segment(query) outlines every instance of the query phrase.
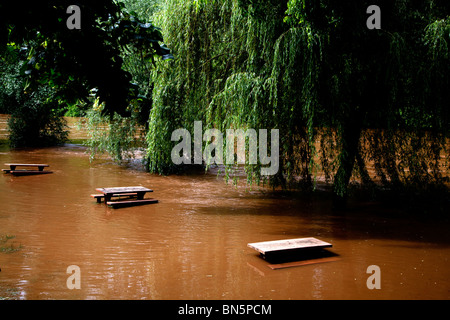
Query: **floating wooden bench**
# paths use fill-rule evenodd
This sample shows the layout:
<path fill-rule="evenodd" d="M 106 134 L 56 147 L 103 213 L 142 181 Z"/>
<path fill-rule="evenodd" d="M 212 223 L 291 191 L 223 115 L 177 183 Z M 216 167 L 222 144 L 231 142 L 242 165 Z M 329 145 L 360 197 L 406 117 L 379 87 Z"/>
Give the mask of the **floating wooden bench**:
<path fill-rule="evenodd" d="M 119 207 L 132 206 L 142 205 L 147 204 L 156 203 L 159 201 L 156 199 L 143 199 L 141 200 L 137 200 L 117 201 L 109 201 L 108 200 L 107 205 L 111 206 L 115 209 Z"/>
<path fill-rule="evenodd" d="M 292 256 L 299 257 L 299 255 L 310 256 L 312 252 L 326 248 L 332 247 L 332 244 L 328 243 L 312 237 L 307 238 L 301 238 L 282 240 L 270 241 L 254 243 L 249 243 L 247 246 L 259 252 L 262 257 L 267 260 L 275 261 L 286 260 L 287 257 Z"/>

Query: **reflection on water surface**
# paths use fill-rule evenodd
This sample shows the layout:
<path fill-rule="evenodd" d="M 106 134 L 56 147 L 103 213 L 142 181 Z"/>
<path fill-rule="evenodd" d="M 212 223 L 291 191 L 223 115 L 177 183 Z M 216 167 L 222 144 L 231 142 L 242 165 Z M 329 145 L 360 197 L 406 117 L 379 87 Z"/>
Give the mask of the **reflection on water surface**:
<path fill-rule="evenodd" d="M 18 299 L 450 299 L 450 281 L 448 224 L 397 215 L 374 203 L 356 203 L 346 212 L 332 213 L 328 202 L 318 197 L 311 199 L 263 192 L 257 188 L 249 191 L 242 186 L 235 188 L 226 184 L 214 175 L 157 176 L 131 168 L 123 168 L 106 161 L 90 162 L 83 148 L 72 145 L 55 148 L 11 151 L 4 148 L 0 154 L 0 163 L 15 162 L 49 162 L 53 175 L 18 177 L 2 175 L 0 181 L 0 235 L 15 235 L 6 244 L 20 249 L 12 253 L 0 252 L 0 297 Z M 247 243 L 301 237 L 315 237 L 334 244 L 331 250 L 339 256 L 339 261 L 275 270 L 270 269 L 267 262 L 259 258 L 256 252 L 247 247 Z M 155 190 L 151 196 L 160 200 L 159 204 L 113 210 L 89 197 L 99 187 L 132 186 L 141 185 Z M 371 265 L 379 265 L 381 272 L 381 290 L 368 290 L 366 268 Z M 81 289 L 68 290 L 66 268 L 75 264 L 81 269 Z"/>

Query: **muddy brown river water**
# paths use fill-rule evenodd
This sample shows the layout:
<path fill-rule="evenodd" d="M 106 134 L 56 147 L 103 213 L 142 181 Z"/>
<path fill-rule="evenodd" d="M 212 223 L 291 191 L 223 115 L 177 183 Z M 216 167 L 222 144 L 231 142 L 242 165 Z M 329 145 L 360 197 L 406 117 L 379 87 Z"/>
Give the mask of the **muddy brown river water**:
<path fill-rule="evenodd" d="M 136 167 L 120 167 L 106 160 L 91 163 L 83 148 L 74 144 L 58 148 L 15 150 L 1 147 L 0 162 L 49 163 L 54 174 L 38 176 L 15 177 L 5 174 L 0 175 L 0 234 L 3 238 L 0 255 L 0 298 L 21 299 L 450 299 L 450 240 L 448 223 L 420 217 L 409 218 L 377 203 L 366 202 L 356 203 L 343 212 L 332 212 L 328 201 L 265 191 L 258 188 L 249 191 L 242 185 L 237 188 L 226 184 L 217 175 L 200 173 L 180 176 L 160 176 L 147 173 Z M 273 270 L 246 243 L 302 237 L 316 237 L 333 245 L 330 251 L 337 255 L 337 261 Z M 99 187 L 134 186 L 139 185 L 154 189 L 152 196 L 160 200 L 158 204 L 117 209 L 98 204 L 89 195 Z M 366 269 L 373 264 L 379 266 L 381 288 L 369 290 L 366 283 L 369 276 Z M 69 290 L 67 268 L 73 265 L 79 266 L 81 288 Z M 15 236 L 6 240 L 5 235 Z"/>

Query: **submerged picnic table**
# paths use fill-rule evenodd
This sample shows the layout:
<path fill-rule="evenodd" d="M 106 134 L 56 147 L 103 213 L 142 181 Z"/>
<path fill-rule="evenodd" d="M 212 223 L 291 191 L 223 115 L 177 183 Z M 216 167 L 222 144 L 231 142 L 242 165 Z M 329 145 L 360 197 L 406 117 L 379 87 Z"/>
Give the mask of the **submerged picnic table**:
<path fill-rule="evenodd" d="M 299 254 L 300 253 L 311 253 L 311 251 L 319 250 L 332 247 L 332 244 L 326 242 L 312 237 L 308 237 L 306 238 L 300 238 L 280 240 L 260 242 L 256 243 L 248 243 L 248 247 L 252 248 L 259 252 L 262 257 L 267 260 L 277 260 L 283 258 L 287 255 Z"/>
<path fill-rule="evenodd" d="M 312 237 L 302 238 L 268 241 L 255 243 L 249 243 L 247 246 L 259 252 L 261 257 L 271 263 L 267 266 L 273 270 L 322 263 L 337 261 L 339 260 L 339 255 L 335 253 L 325 250 L 325 248 L 330 248 L 333 244 Z"/>
<path fill-rule="evenodd" d="M 22 175 L 41 174 L 45 174 L 52 173 L 52 171 L 44 171 L 44 168 L 50 166 L 47 164 L 34 164 L 14 163 L 5 163 L 5 165 L 10 167 L 10 169 L 2 169 L 2 171 L 6 173 L 10 173 L 14 175 Z M 36 170 L 24 169 L 20 170 L 16 170 L 17 167 L 25 167 L 29 168 L 31 167 L 35 167 L 38 169 Z"/>
<path fill-rule="evenodd" d="M 122 187 L 100 188 L 95 189 L 103 194 L 99 195 L 90 195 L 93 197 L 100 203 L 103 197 L 105 204 L 113 206 L 114 209 L 119 206 L 132 205 L 138 205 L 142 204 L 155 203 L 159 201 L 155 199 L 144 199 L 145 194 L 148 192 L 153 192 L 153 190 L 140 186 L 134 186 L 130 187 Z M 111 201 L 112 197 L 119 197 L 122 196 L 126 196 L 131 198 L 125 201 Z M 136 200 L 133 199 L 135 196 Z"/>

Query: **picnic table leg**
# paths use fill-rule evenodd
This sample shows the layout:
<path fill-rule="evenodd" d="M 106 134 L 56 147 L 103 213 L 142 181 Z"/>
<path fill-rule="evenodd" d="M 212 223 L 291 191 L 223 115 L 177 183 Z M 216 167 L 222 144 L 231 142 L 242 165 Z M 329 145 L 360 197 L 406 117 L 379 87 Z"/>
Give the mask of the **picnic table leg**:
<path fill-rule="evenodd" d="M 14 165 L 10 165 L 11 172 L 12 171 L 16 169 L 16 166 Z"/>
<path fill-rule="evenodd" d="M 105 204 L 111 200 L 112 194 L 105 194 L 104 199 Z"/>
<path fill-rule="evenodd" d="M 42 166 L 38 166 L 38 169 L 39 171 L 43 171 L 44 167 Z"/>
<path fill-rule="evenodd" d="M 144 196 L 146 192 L 137 192 L 137 199 L 139 200 L 143 200 Z"/>

